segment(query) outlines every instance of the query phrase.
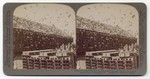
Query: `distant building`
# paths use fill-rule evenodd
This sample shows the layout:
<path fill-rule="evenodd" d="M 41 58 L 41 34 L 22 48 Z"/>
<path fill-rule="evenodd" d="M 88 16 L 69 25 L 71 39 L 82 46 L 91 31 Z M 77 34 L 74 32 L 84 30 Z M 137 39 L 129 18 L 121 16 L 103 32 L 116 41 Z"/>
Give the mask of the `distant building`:
<path fill-rule="evenodd" d="M 65 50 L 61 50 L 57 49 L 59 50 L 51 49 L 47 49 L 45 50 L 41 50 L 29 51 L 25 51 L 22 53 L 23 65 L 23 69 L 75 69 L 75 57 L 74 52 Z"/>
<path fill-rule="evenodd" d="M 119 50 L 106 50 L 102 51 L 96 51 L 86 52 L 85 59 L 86 65 L 86 69 L 136 69 L 138 66 L 138 56 L 137 52 L 122 52 Z"/>
<path fill-rule="evenodd" d="M 14 60 L 13 64 L 14 64 L 13 68 L 16 69 L 23 69 L 23 67 L 22 60 L 20 59 L 16 60 Z"/>

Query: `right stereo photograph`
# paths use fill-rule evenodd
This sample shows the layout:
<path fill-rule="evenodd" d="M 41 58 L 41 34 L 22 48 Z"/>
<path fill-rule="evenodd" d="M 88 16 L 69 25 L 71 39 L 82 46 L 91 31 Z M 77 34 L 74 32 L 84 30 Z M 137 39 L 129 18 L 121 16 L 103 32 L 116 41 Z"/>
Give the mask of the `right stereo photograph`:
<path fill-rule="evenodd" d="M 139 50 L 139 16 L 138 12 L 133 6 L 121 4 L 90 4 L 82 6 L 78 9 L 76 16 L 76 45 L 77 65 L 77 69 L 136 69 L 138 68 Z"/>

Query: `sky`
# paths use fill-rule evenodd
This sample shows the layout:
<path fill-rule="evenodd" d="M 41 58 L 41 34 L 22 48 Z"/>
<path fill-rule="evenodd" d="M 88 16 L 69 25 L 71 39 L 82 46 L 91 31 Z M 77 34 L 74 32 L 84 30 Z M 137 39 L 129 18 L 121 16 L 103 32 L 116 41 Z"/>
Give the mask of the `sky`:
<path fill-rule="evenodd" d="M 98 22 L 103 23 L 114 26 L 118 26 L 124 30 L 125 30 L 134 36 L 136 35 L 136 36 L 140 35 L 138 34 L 139 30 L 139 16 L 137 10 L 133 7 L 129 5 L 121 4 L 87 4 L 89 5 L 85 5 L 81 7 L 79 8 L 81 9 L 78 9 L 77 15 L 85 18 L 93 20 Z"/>
<path fill-rule="evenodd" d="M 75 37 L 75 14 L 74 10 L 70 7 L 66 5 L 60 4 L 27 4 L 19 6 L 15 9 L 15 10 L 13 14 L 15 16 L 24 18 L 28 20 L 34 21 L 40 23 L 52 26 L 53 25 L 59 29 L 65 32 L 69 35 L 73 37 L 74 39 Z"/>

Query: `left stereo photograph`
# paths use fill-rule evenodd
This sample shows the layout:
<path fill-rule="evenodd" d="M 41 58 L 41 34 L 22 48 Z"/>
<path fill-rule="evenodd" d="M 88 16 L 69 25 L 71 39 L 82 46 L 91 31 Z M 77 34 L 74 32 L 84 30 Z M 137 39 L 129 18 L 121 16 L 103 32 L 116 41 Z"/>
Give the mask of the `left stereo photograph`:
<path fill-rule="evenodd" d="M 18 7 L 14 10 L 13 17 L 13 43 L 14 69 L 75 69 L 75 34 L 75 12 L 68 6 L 60 4 L 25 4 L 27 5 L 22 5 Z"/>

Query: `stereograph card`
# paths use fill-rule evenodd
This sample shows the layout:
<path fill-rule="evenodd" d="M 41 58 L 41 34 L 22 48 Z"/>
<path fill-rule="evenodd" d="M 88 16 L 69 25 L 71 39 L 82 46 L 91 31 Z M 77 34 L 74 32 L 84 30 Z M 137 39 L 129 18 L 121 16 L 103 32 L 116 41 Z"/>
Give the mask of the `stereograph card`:
<path fill-rule="evenodd" d="M 146 5 L 142 3 L 6 3 L 4 6 L 3 11 L 4 45 L 4 53 L 3 57 L 4 69 L 4 73 L 7 75 L 144 75 L 146 72 L 146 20 Z"/>

